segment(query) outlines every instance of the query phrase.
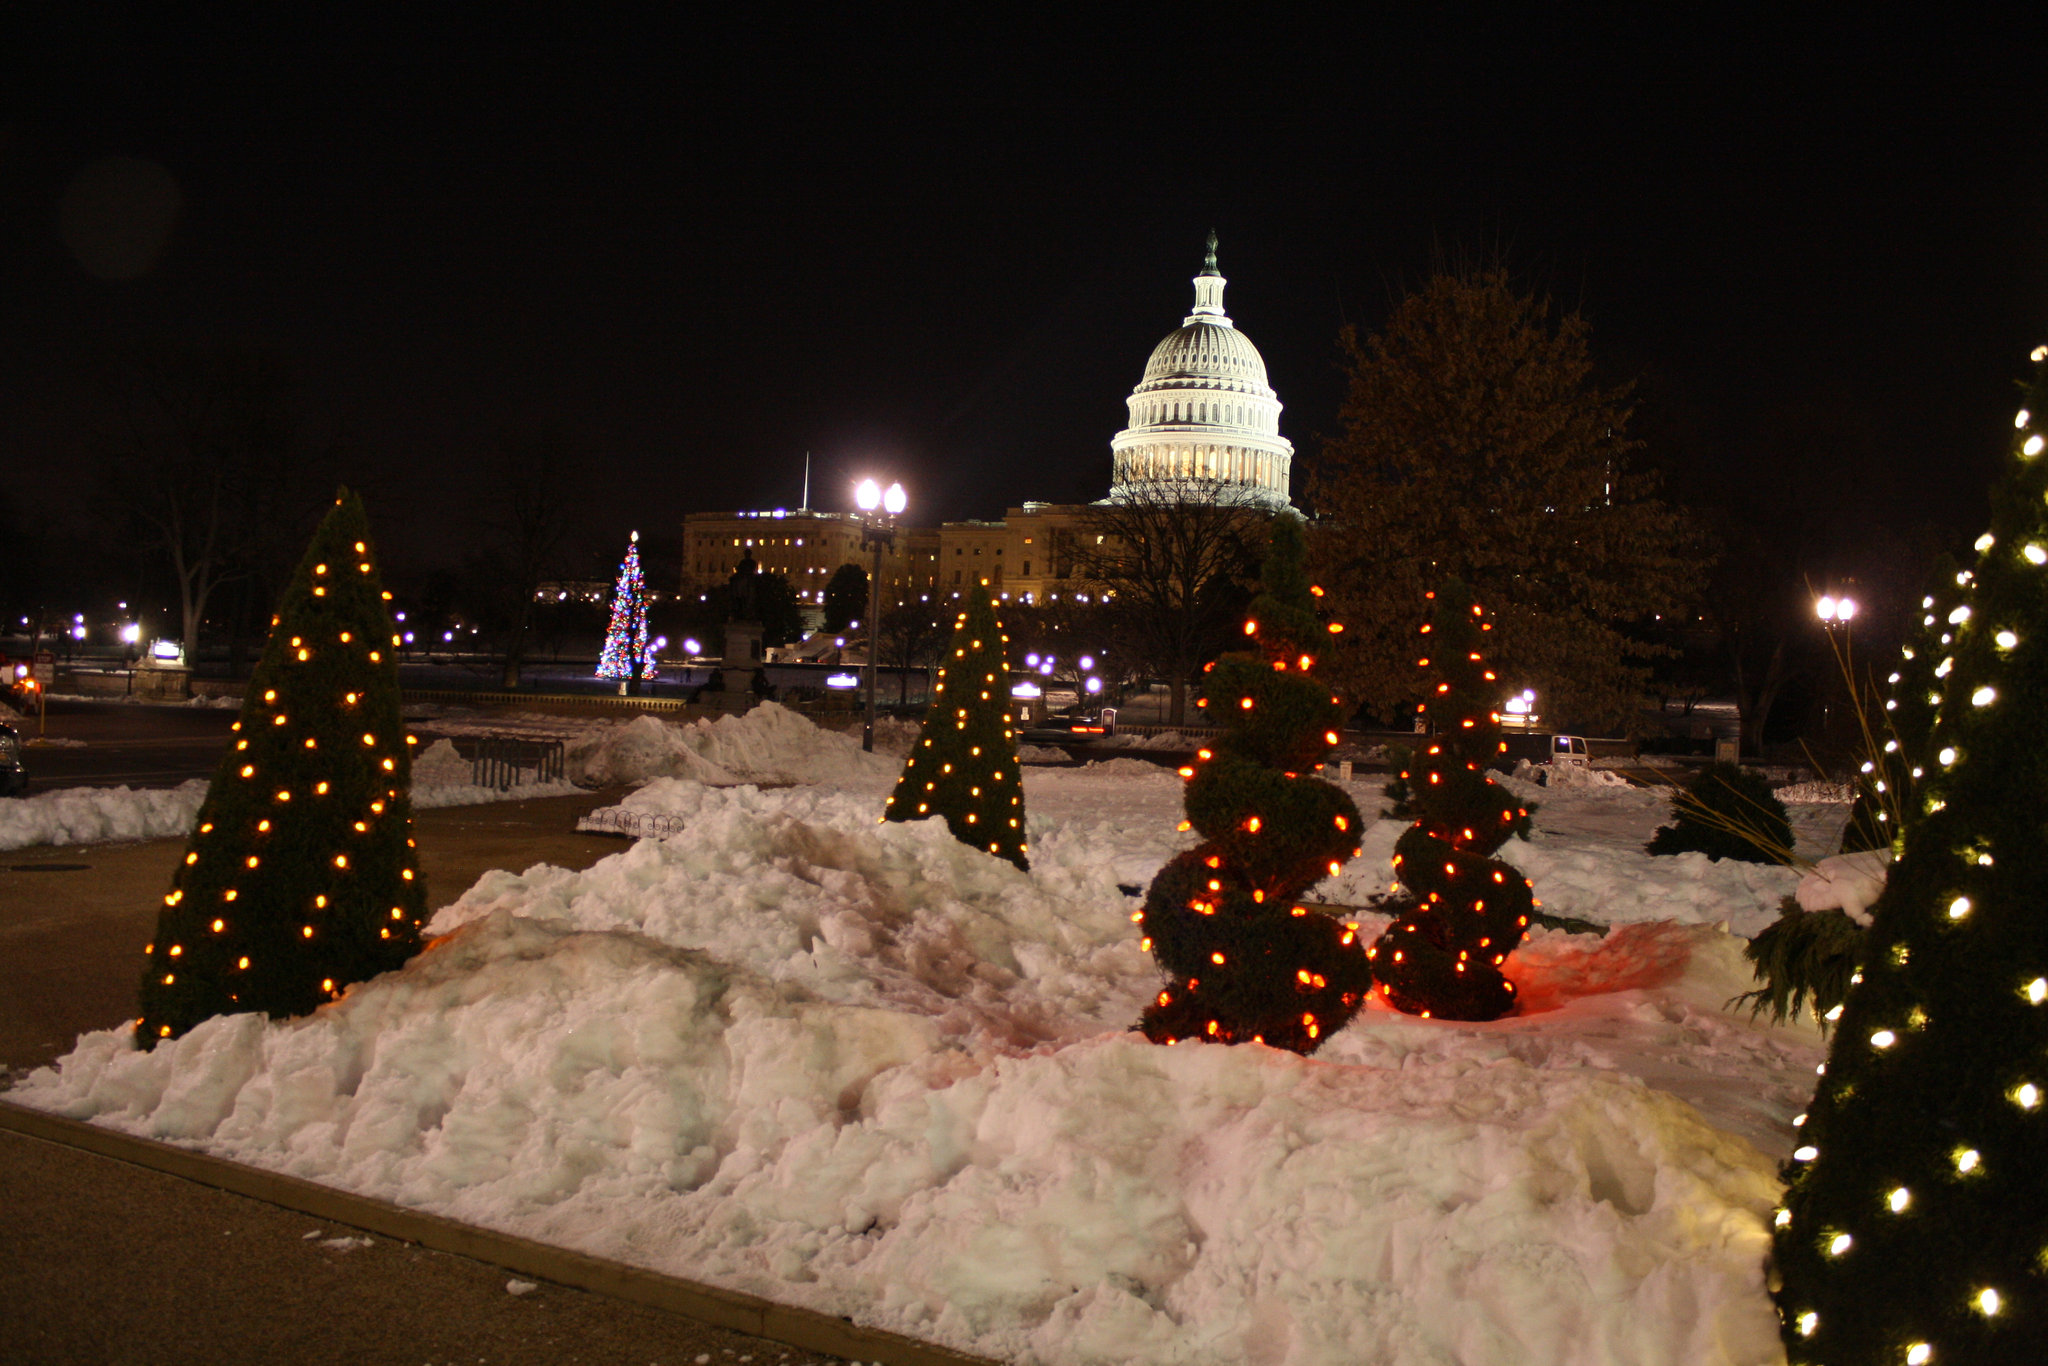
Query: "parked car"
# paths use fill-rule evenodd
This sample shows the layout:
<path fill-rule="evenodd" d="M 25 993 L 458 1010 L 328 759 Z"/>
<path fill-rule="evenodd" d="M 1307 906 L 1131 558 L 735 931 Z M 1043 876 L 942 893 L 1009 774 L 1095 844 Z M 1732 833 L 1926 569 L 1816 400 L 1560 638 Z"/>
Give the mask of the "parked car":
<path fill-rule="evenodd" d="M 23 762 L 21 741 L 16 731 L 10 726 L 0 724 L 0 797 L 22 796 L 28 785 L 28 776 Z"/>
<path fill-rule="evenodd" d="M 1085 742 L 1111 733 L 1111 729 L 1100 716 L 1084 713 L 1051 716 L 1023 730 L 1018 738 L 1025 743 L 1046 744 Z"/>

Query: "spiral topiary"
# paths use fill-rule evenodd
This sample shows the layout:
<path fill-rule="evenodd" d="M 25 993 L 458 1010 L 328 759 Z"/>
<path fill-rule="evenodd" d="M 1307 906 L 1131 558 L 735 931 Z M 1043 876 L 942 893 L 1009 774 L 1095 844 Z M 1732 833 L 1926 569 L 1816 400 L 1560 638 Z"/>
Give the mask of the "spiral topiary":
<path fill-rule="evenodd" d="M 1418 666 L 1431 671 L 1432 688 L 1421 712 L 1436 722 L 1432 739 L 1410 756 L 1387 794 L 1395 801 L 1388 814 L 1414 820 L 1397 843 L 1393 863 L 1402 888 L 1395 919 L 1369 953 L 1383 998 L 1403 1013 L 1459 1020 L 1491 1020 L 1515 1009 L 1515 989 L 1500 970 L 1507 956 L 1521 943 L 1535 908 L 1530 884 L 1516 869 L 1492 856 L 1511 835 L 1527 836 L 1531 811 L 1487 775 L 1487 764 L 1503 749 L 1494 701 L 1502 692 L 1495 674 L 1485 666 L 1481 646 L 1491 624 L 1464 584 L 1452 579 L 1429 597 L 1436 603 L 1432 620 L 1419 628 L 1424 640 Z"/>
<path fill-rule="evenodd" d="M 1231 653 L 1208 665 L 1202 690 L 1211 714 L 1227 717 L 1227 732 L 1185 769 L 1187 822 L 1204 842 L 1168 862 L 1152 883 L 1138 919 L 1150 950 L 1171 978 L 1145 1013 L 1140 1028 L 1155 1042 L 1258 1042 L 1307 1054 L 1355 1015 L 1371 986 L 1371 973 L 1355 928 L 1299 904 L 1295 899 L 1358 852 L 1359 813 L 1345 792 L 1310 775 L 1337 742 L 1343 713 L 1339 700 L 1310 677 L 1321 642 L 1332 629 L 1319 626 L 1305 573 L 1302 529 L 1292 516 L 1275 519 L 1260 593 L 1244 631 L 1257 652 Z"/>

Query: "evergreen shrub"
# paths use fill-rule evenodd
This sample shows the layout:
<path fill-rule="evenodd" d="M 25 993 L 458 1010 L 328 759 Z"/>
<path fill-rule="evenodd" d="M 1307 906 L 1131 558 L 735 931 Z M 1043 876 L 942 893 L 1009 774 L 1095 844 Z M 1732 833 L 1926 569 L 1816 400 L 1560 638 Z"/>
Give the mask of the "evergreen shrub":
<path fill-rule="evenodd" d="M 1700 851 L 1716 861 L 1724 859 L 1758 863 L 1782 863 L 1791 851 L 1793 839 L 1786 811 L 1761 774 L 1732 764 L 1718 763 L 1707 766 L 1671 804 L 1672 823 L 1659 828 L 1645 847 L 1654 856 Z"/>

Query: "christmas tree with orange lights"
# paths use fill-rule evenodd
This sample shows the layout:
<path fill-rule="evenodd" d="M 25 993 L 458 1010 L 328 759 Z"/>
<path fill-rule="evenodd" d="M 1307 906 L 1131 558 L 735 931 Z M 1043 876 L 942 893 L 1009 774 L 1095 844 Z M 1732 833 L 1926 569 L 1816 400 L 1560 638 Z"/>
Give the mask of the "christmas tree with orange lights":
<path fill-rule="evenodd" d="M 1373 980 L 1356 928 L 1301 905 L 1296 898 L 1357 854 L 1361 818 L 1348 795 L 1312 774 L 1338 740 L 1343 706 L 1311 673 L 1322 642 L 1339 627 L 1319 625 L 1305 571 L 1302 527 L 1291 515 L 1274 520 L 1261 592 L 1244 627 L 1249 649 L 1210 663 L 1203 682 L 1204 704 L 1227 724 L 1226 733 L 1184 770 L 1186 827 L 1199 831 L 1203 842 L 1164 865 L 1135 918 L 1168 980 L 1144 1014 L 1141 1027 L 1153 1042 L 1261 1042 L 1307 1055 L 1357 1013 Z"/>
<path fill-rule="evenodd" d="M 1954 571 L 1954 595 L 1924 601 L 1918 653 L 1902 671 L 1932 709 L 1931 731 L 1918 740 L 1919 717 L 1904 718 L 1900 734 L 1917 752 L 1898 857 L 1876 904 L 1809 1112 L 1795 1120 L 1800 1142 L 1785 1170 L 1790 1188 L 1773 1221 L 1778 1307 L 1791 1363 L 2011 1366 L 2041 1361 L 2048 1338 L 2048 922 L 2042 892 L 2048 885 L 2048 751 L 2041 734 L 2048 703 L 2048 346 L 2034 352 L 2035 370 L 1974 567 Z"/>
<path fill-rule="evenodd" d="M 1383 998 L 1404 1013 L 1456 1020 L 1492 1020 L 1515 1009 L 1515 989 L 1500 970 L 1506 958 L 1522 941 L 1535 906 L 1530 884 L 1513 867 L 1491 856 L 1512 836 L 1528 834 L 1530 811 L 1486 772 L 1502 745 L 1495 703 L 1502 689 L 1482 650 L 1492 625 L 1465 585 L 1452 579 L 1432 595 L 1433 618 L 1421 627 L 1418 666 L 1427 671 L 1431 686 L 1421 713 L 1432 722 L 1430 738 L 1411 755 L 1387 793 L 1394 803 L 1388 814 L 1414 821 L 1397 842 L 1393 863 L 1400 890 L 1395 919 L 1369 953 Z"/>
<path fill-rule="evenodd" d="M 144 1048 L 181 1035 L 211 1016 L 251 1011 L 282 1017 L 307 1013 L 357 982 L 400 965 L 419 950 L 425 900 L 410 820 L 410 738 L 401 722 L 393 627 L 360 499 L 343 489 L 282 596 L 264 655 L 251 678 L 232 748 L 215 773 L 182 863 L 163 902 L 142 985 L 136 1038 Z"/>
<path fill-rule="evenodd" d="M 943 816 L 956 840 L 1028 869 L 1028 847 L 1005 647 L 1008 641 L 986 588 L 976 584 L 958 616 L 950 649 L 937 673 L 931 704 L 897 785 L 885 807 L 884 820 L 908 821 Z"/>

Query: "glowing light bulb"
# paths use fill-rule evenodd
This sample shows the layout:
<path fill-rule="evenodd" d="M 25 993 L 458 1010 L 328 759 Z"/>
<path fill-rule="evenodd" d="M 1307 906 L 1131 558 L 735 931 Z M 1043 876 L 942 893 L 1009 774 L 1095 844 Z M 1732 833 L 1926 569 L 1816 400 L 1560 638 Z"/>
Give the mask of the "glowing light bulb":
<path fill-rule="evenodd" d="M 1995 689 L 1987 685 L 1978 688 L 1971 695 L 1971 701 L 1972 705 L 1980 708 L 1988 705 L 1996 699 Z"/>
<path fill-rule="evenodd" d="M 1907 1188 L 1899 1187 L 1892 1191 L 1887 1200 L 1888 1207 L 1894 1212 L 1902 1212 L 1910 1206 L 1911 1196 Z"/>
<path fill-rule="evenodd" d="M 1910 1345 L 1904 1358 L 1908 1366 L 1924 1366 L 1932 1360 L 1932 1349 L 1929 1344 L 1921 1342 Z"/>
<path fill-rule="evenodd" d="M 2048 551 L 2038 544 L 2030 543 L 2023 548 L 2022 553 L 2029 563 L 2040 565 L 2048 562 Z"/>
<path fill-rule="evenodd" d="M 2037 434 L 2029 437 L 2023 445 L 2022 450 L 2025 455 L 2030 457 L 2039 455 L 2048 442 L 2044 442 L 2044 438 Z"/>
<path fill-rule="evenodd" d="M 1950 903 L 1947 913 L 1952 920 L 1960 920 L 1966 918 L 1972 910 L 1972 904 L 1969 898 L 1965 896 L 1959 896 Z"/>
<path fill-rule="evenodd" d="M 1881 1030 L 1872 1034 L 1870 1041 L 1874 1048 L 1885 1049 L 1896 1043 L 1896 1034 L 1889 1030 Z"/>
<path fill-rule="evenodd" d="M 1977 1296 L 1975 1302 L 1979 1311 L 1988 1316 L 1996 1315 L 2000 1310 L 2002 1303 L 2001 1295 L 1994 1289 L 1985 1287 Z"/>
<path fill-rule="evenodd" d="M 2028 983 L 2025 989 L 2026 996 L 2030 1003 L 2039 1004 L 2048 999 L 2048 978 L 2037 978 Z"/>
<path fill-rule="evenodd" d="M 1811 1337 L 1817 1328 L 1819 1320 L 1817 1313 L 1810 1311 L 1801 1314 L 1795 1326 L 1802 1337 Z"/>
<path fill-rule="evenodd" d="M 1939 762 L 1944 766 L 1952 765 L 1956 761 L 1957 755 L 1956 749 L 1952 746 L 1941 749 L 1937 756 Z"/>
<path fill-rule="evenodd" d="M 1848 1233 L 1841 1233 L 1834 1236 L 1828 1244 L 1828 1253 L 1832 1256 L 1840 1256 L 1847 1252 L 1853 1245 L 1853 1238 Z"/>
<path fill-rule="evenodd" d="M 1981 1163 L 1981 1156 L 1975 1149 L 1965 1149 L 1957 1152 L 1954 1156 L 1955 1165 L 1959 1173 L 1967 1174 L 1977 1170 Z"/>
<path fill-rule="evenodd" d="M 1814 1160 L 1818 1155 L 1818 1149 L 1811 1145 L 1805 1145 L 1795 1150 L 1792 1155 L 1795 1161 L 1807 1162 Z"/>
<path fill-rule="evenodd" d="M 1775 1212 L 1773 1220 L 1774 1226 L 1780 1228 L 1789 1227 L 1792 1221 L 1790 1210 L 1781 1208 Z"/>
<path fill-rule="evenodd" d="M 2038 1087 L 2031 1083 L 2024 1083 L 2012 1092 L 2012 1098 L 2022 1109 L 2031 1110 L 2038 1107 L 2041 1101 L 2041 1093 Z"/>

